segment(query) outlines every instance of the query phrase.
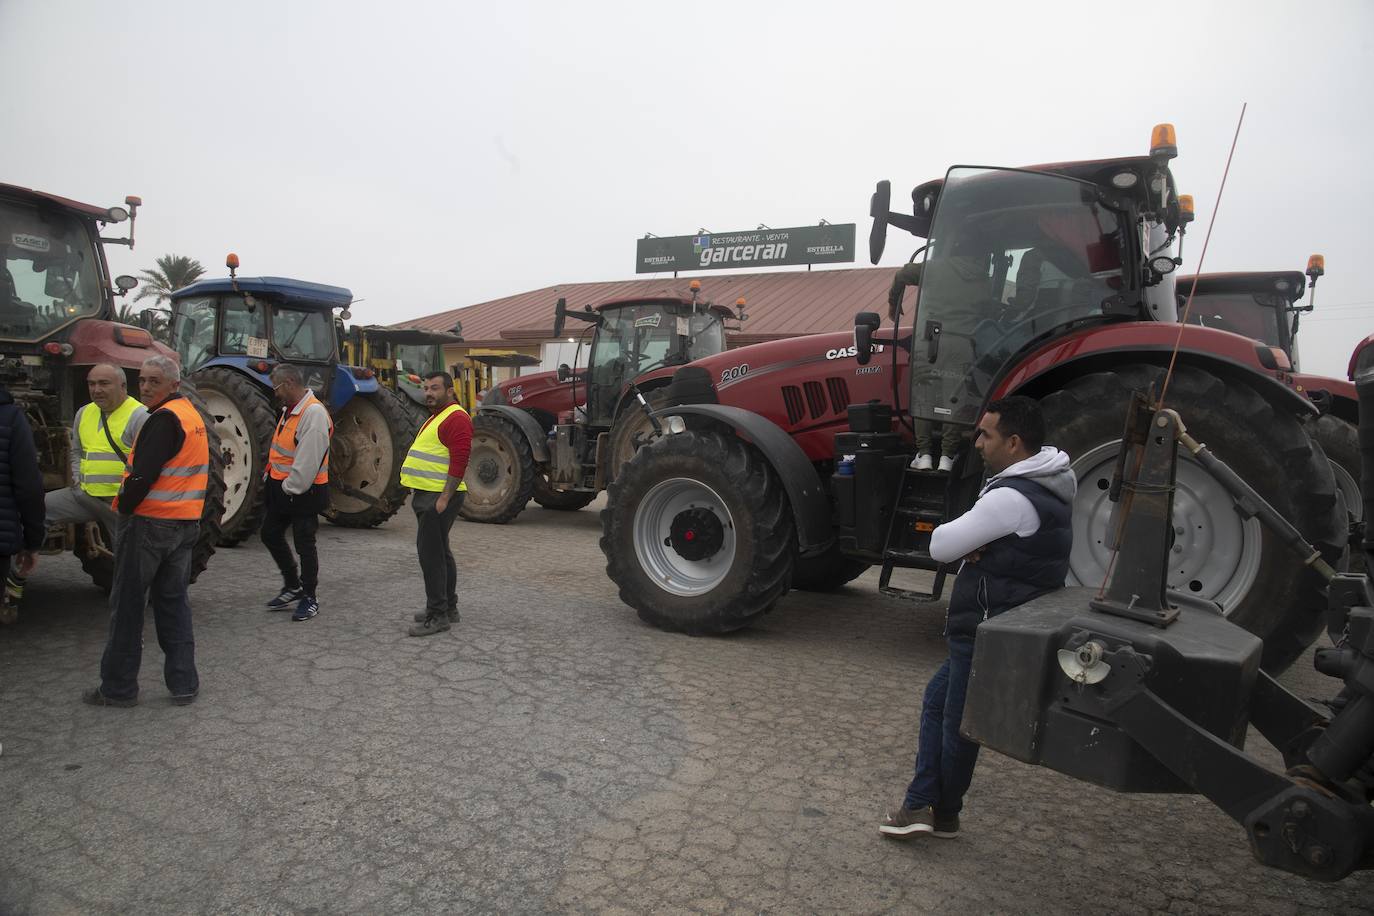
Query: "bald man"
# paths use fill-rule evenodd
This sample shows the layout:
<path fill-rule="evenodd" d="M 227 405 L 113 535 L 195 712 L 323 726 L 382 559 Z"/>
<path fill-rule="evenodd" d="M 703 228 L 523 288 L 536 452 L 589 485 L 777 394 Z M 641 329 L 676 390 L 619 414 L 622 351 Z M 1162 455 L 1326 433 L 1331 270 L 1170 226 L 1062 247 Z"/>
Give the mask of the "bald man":
<path fill-rule="evenodd" d="M 118 491 L 130 450 L 149 413 L 144 406 L 128 394 L 124 371 L 110 364 L 99 364 L 92 367 L 86 379 L 91 402 L 78 409 L 72 426 L 70 455 L 71 487 L 46 493 L 46 524 L 52 525 L 98 521 L 113 535 L 117 516 L 110 504 Z"/>

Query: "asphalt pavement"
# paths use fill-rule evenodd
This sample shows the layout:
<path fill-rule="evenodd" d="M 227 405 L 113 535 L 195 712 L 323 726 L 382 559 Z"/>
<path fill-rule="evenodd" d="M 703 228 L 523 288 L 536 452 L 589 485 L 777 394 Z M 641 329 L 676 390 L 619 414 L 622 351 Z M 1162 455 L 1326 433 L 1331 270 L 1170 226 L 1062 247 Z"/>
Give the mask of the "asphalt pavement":
<path fill-rule="evenodd" d="M 404 633 L 423 597 L 408 508 L 380 530 L 321 528 L 321 616 L 300 624 L 260 607 L 280 586 L 266 550 L 256 542 L 220 551 L 192 593 L 202 691 L 194 706 L 175 707 L 161 682 L 161 654 L 148 621 L 140 706 L 129 710 L 85 707 L 78 696 L 96 683 L 108 612 L 72 557 L 44 557 L 29 586 L 21 621 L 0 633 L 0 914 L 521 912 L 1370 913 L 1374 888 L 1368 875 L 1329 886 L 1265 869 L 1252 860 L 1240 828 L 1196 796 L 1122 796 L 984 751 L 956 839 L 897 842 L 879 837 L 876 825 L 909 781 L 921 689 L 943 656 L 941 606 L 915 606 L 879 596 L 874 572 L 833 596 L 793 593 L 756 627 L 729 638 L 689 638 L 652 630 L 618 601 L 597 545 L 600 501 L 577 513 L 529 509 L 510 526 L 455 525 L 463 619 L 451 632 L 419 640 Z M 1303 694 L 1331 692 L 1307 662 L 1288 679 Z"/>

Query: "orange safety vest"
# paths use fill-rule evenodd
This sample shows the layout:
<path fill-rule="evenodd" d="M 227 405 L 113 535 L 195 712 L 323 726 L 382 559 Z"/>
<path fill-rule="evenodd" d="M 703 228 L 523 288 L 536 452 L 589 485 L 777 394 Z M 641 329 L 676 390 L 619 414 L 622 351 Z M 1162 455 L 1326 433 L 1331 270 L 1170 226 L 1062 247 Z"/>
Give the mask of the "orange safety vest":
<path fill-rule="evenodd" d="M 166 463 L 146 496 L 133 510 L 133 515 L 172 520 L 200 520 L 203 515 L 209 468 L 209 451 L 207 434 L 203 419 L 194 406 L 186 398 L 174 397 L 157 409 L 169 411 L 177 418 L 184 436 L 184 441 L 179 451 Z M 134 463 L 138 441 L 130 451 L 123 479 L 127 480 Z M 118 497 L 113 506 L 118 507 Z"/>
<path fill-rule="evenodd" d="M 296 431 L 300 418 L 309 405 L 308 401 L 299 412 L 291 412 L 283 411 L 283 418 L 279 421 L 271 443 L 268 462 L 268 472 L 271 478 L 284 481 L 288 476 L 293 464 L 297 442 Z M 328 484 L 328 472 L 329 450 L 326 450 L 321 466 L 313 481 L 314 485 Z M 307 390 L 303 399 L 318 402 L 311 391 Z M 332 440 L 334 426 L 331 417 L 329 423 L 329 434 Z"/>

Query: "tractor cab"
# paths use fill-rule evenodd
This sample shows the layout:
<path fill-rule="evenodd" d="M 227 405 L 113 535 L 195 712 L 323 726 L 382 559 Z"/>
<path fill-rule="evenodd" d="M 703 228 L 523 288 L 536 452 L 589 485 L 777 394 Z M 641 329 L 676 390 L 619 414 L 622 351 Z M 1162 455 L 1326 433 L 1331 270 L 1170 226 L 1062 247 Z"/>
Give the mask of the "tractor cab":
<path fill-rule="evenodd" d="M 459 333 L 446 333 L 410 328 L 397 328 L 373 325 L 355 326 L 340 336 L 344 360 L 347 364 L 370 368 L 381 384 L 404 398 L 407 404 L 419 414 L 427 415 L 422 388 L 422 380 L 427 374 L 445 370 L 444 346 L 462 343 L 463 339 Z"/>
<path fill-rule="evenodd" d="M 624 406 L 628 383 L 658 368 L 678 366 L 725 350 L 725 321 L 738 317 L 724 306 L 696 302 L 694 286 L 693 299 L 667 298 L 613 301 L 579 312 L 567 311 L 561 299 L 555 319 L 554 337 L 562 337 L 566 317 L 588 322 L 593 335 L 589 363 L 586 372 L 586 420 L 593 426 L 610 427 Z"/>
<path fill-rule="evenodd" d="M 1003 370 L 1034 345 L 1078 327 L 1118 321 L 1175 320 L 1173 244 L 1186 219 L 1167 165 L 1174 135 L 1157 130 L 1150 156 L 1011 169 L 955 166 L 944 179 L 921 184 L 913 192 L 913 215 L 887 213 L 888 186 L 883 182 L 874 197 L 875 228 L 871 243 L 875 264 L 882 251 L 884 225 L 891 223 L 927 240 L 924 261 L 903 269 L 910 281 L 919 282 L 911 347 L 910 406 L 914 417 L 971 427 Z"/>
<path fill-rule="evenodd" d="M 339 352 L 332 314 L 334 309 L 346 309 L 353 299 L 348 289 L 285 278 L 228 278 L 199 281 L 174 292 L 172 299 L 172 339 L 184 371 L 193 373 L 211 366 L 226 366 L 245 372 L 270 389 L 269 373 L 274 365 L 287 362 L 302 368 L 307 384 L 323 402 L 333 405 L 343 393 L 336 390 L 340 385 L 351 390 L 355 385 L 355 376 L 371 377 L 371 370 L 359 366 L 356 372 L 337 372 Z"/>
<path fill-rule="evenodd" d="M 1309 287 L 1314 293 L 1317 279 L 1325 273 L 1323 255 L 1312 255 L 1306 273 L 1295 271 L 1270 271 L 1214 273 L 1180 277 L 1177 286 L 1180 314 L 1191 291 L 1192 301 L 1187 318 L 1187 323 L 1237 333 L 1283 351 L 1292 365 L 1297 366 L 1296 341 L 1300 315 L 1313 309 L 1313 304 L 1299 305 Z"/>

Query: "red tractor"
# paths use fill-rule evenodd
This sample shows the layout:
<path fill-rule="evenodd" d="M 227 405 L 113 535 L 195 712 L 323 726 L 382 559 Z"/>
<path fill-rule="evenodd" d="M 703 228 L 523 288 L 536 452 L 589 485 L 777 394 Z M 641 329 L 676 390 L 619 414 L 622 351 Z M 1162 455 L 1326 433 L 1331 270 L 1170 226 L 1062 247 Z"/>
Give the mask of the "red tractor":
<path fill-rule="evenodd" d="M 468 494 L 460 511 L 468 521 L 502 523 L 515 519 L 532 497 L 544 508 L 577 511 L 592 501 L 625 461 L 656 431 L 646 408 L 662 402 L 674 368 L 725 349 L 726 320 L 744 320 L 742 299 L 733 313 L 726 307 L 697 301 L 701 282 L 693 280 L 690 298 L 665 297 L 613 301 L 569 311 L 561 298 L 555 312 L 553 336 L 560 339 L 570 317 L 588 325 L 582 336 L 592 335 L 589 364 L 582 372 L 564 365 L 557 370 L 504 381 L 486 394 L 475 418 L 472 449 L 466 479 Z"/>
<path fill-rule="evenodd" d="M 101 242 L 133 246 L 133 223 L 140 199 L 128 196 L 125 207 L 99 207 L 20 187 L 0 185 L 0 378 L 24 409 L 34 432 L 47 492 L 70 485 L 70 432 L 76 410 L 89 401 L 85 375 L 94 364 L 110 363 L 126 371 L 130 392 L 136 396 L 138 369 L 147 358 L 156 354 L 176 359 L 176 353 L 152 339 L 147 330 L 115 322 L 114 295 L 124 295 L 138 283 L 134 277 L 120 276 L 112 286 Z M 94 523 L 50 529 L 45 552 L 74 551 L 97 585 L 108 588 L 112 579 L 112 534 Z M 208 561 L 218 529 L 218 512 L 211 512 L 195 554 L 193 574 L 198 574 Z M 101 238 L 101 226 L 130 220 L 130 236 L 126 239 Z M 222 492 L 222 476 L 216 466 L 207 500 L 214 505 Z"/>
<path fill-rule="evenodd" d="M 1321 414 L 1308 419 L 1309 431 L 1329 458 L 1338 488 L 1345 502 L 1353 534 L 1363 522 L 1363 501 L 1361 492 L 1357 425 L 1358 403 L 1353 381 L 1301 373 L 1296 346 L 1300 317 L 1314 308 L 1315 285 L 1324 272 L 1324 257 L 1316 253 L 1309 258 L 1306 271 L 1268 271 L 1216 273 L 1179 277 L 1177 287 L 1181 302 L 1192 292 L 1193 300 L 1187 319 L 1188 323 L 1231 331 L 1257 340 L 1271 348 L 1267 360 L 1263 352 L 1258 353 L 1266 369 L 1314 403 Z M 1363 551 L 1351 550 L 1352 564 L 1362 565 Z M 1306 290 L 1313 291 L 1307 305 L 1300 304 Z"/>
<path fill-rule="evenodd" d="M 1160 385 L 1178 336 L 1174 246 L 1184 220 L 1169 163 L 1177 155 L 1172 126 L 1158 127 L 1148 155 L 1016 169 L 959 167 L 914 189 L 912 213 L 890 213 L 887 182 L 874 194 L 871 254 L 876 264 L 891 224 L 929 241 L 896 276 L 892 332 L 878 335 L 879 315 L 859 314 L 853 336 L 830 334 L 740 348 L 677 369 L 661 414 L 666 434 L 637 453 L 610 487 L 601 547 L 623 600 L 654 625 L 694 634 L 721 633 L 746 626 L 792 588 L 833 589 L 878 564 L 884 593 L 923 600 L 938 599 L 946 572 L 927 552 L 931 529 L 968 509 L 979 492 L 984 469 L 966 438 L 988 401 L 1015 393 L 1036 397 L 1044 408 L 1052 443 L 1070 454 L 1079 481 L 1070 584 L 1100 584 L 1109 566 L 1110 485 L 1131 392 Z M 1269 347 L 1235 333 L 1188 326 L 1167 396 L 1199 437 L 1255 487 L 1331 561 L 1343 550 L 1347 531 L 1330 465 L 1304 423 L 1317 409 L 1264 365 Z M 1283 541 L 1196 462 L 1180 462 L 1170 569 L 1172 588 L 1222 604 L 1231 618 L 1266 639 L 1266 665 L 1282 669 L 1312 642 L 1324 621 L 1324 582 L 1288 553 Z M 943 424 L 943 451 L 954 458 L 950 472 L 911 470 L 915 420 Z M 930 593 L 893 588 L 889 576 L 900 566 L 936 572 Z M 901 326 L 901 289 L 920 275 L 914 322 Z"/>

